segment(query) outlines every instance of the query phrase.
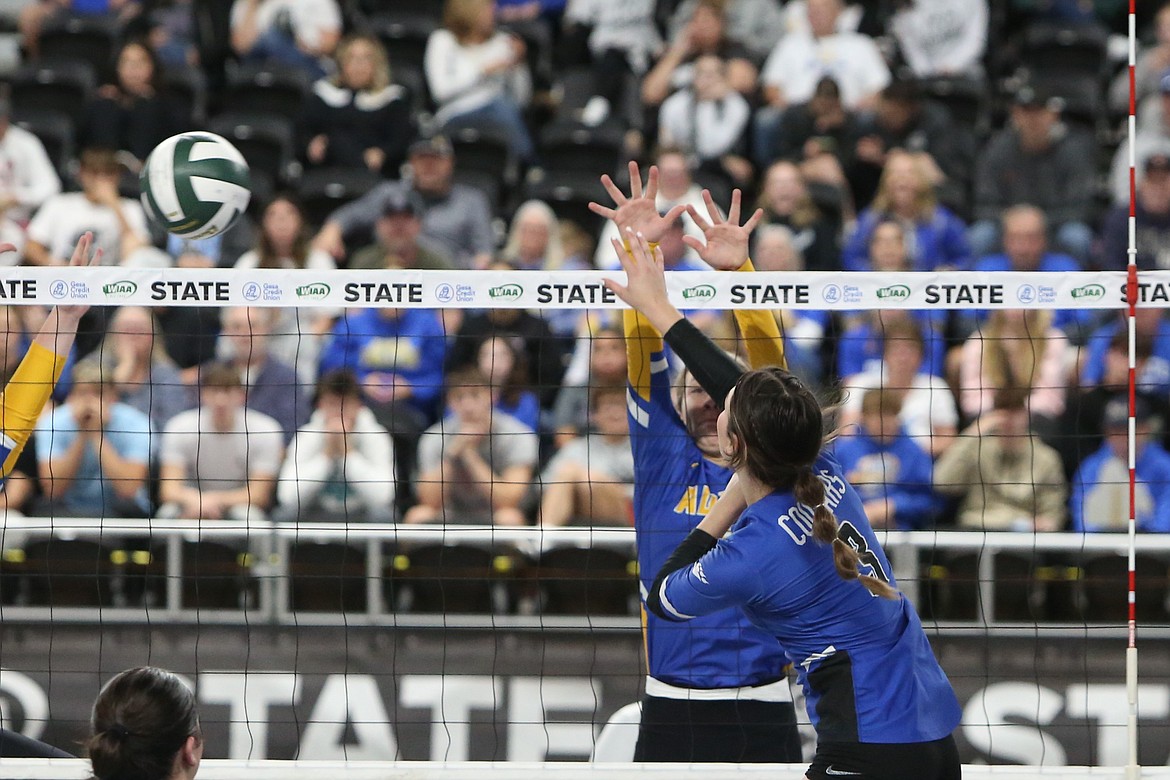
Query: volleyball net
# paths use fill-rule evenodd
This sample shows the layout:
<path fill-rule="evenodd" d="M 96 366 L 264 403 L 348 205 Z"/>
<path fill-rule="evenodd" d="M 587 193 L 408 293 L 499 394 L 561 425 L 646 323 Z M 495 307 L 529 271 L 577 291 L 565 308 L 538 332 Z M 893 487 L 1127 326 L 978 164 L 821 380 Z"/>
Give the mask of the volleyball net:
<path fill-rule="evenodd" d="M 273 271 L 19 268 L 0 273 L 0 298 L 13 324 L 52 304 L 92 304 L 70 375 L 34 438 L 40 495 L 5 516 L 0 563 L 0 725 L 71 750 L 84 737 L 92 698 L 106 679 L 125 668 L 150 662 L 186 676 L 198 694 L 209 759 L 299 759 L 289 772 L 321 772 L 312 761 L 352 762 L 430 761 L 426 776 L 460 776 L 491 760 L 494 774 L 533 771 L 534 762 L 628 761 L 646 674 L 630 501 L 633 464 L 625 431 L 642 409 L 627 393 L 621 304 L 603 283 L 621 272 Z M 732 353 L 751 355 L 735 315 L 762 311 L 778 325 L 790 368 L 827 394 L 843 389 L 842 431 L 833 444 L 875 518 L 901 589 L 914 602 L 965 709 L 958 736 L 964 761 L 987 775 L 1024 776 L 1017 767 L 1121 766 L 1130 760 L 1130 697 L 1135 691 L 1141 765 L 1164 765 L 1170 753 L 1169 633 L 1170 469 L 1159 471 L 1163 409 L 1170 394 L 1170 345 L 1159 324 L 1170 299 L 1170 273 L 1144 272 L 1136 285 L 1138 324 L 1126 321 L 1128 276 L 1117 272 L 828 274 L 680 272 L 667 274 L 671 299 Z M 110 416 L 99 439 L 150 459 L 141 492 L 118 490 L 109 475 L 79 473 L 66 485 L 57 460 L 79 427 L 62 416 L 79 390 L 96 383 L 101 396 L 139 411 Z M 180 417 L 233 383 L 168 361 L 210 317 L 222 328 L 219 363 L 236 368 L 253 415 L 241 418 L 240 447 L 219 440 L 210 414 Z M 499 484 L 433 468 L 458 441 L 465 412 L 453 388 L 490 388 L 490 428 L 476 433 Z M 260 473 L 242 512 L 225 499 L 193 503 L 167 483 L 208 491 L 237 489 Z M 79 777 L 77 766 L 65 764 L 0 769 L 3 777 Z M 364 412 L 358 419 L 327 405 L 352 391 L 336 369 L 353 372 Z M 1144 646 L 1141 666 L 1126 666 L 1130 592 Z M 317 470 L 310 445 L 342 462 L 364 458 L 362 472 Z M 716 496 L 679 491 L 677 511 L 699 515 Z M 1140 533 L 1129 535 L 1130 451 L 1138 462 L 1132 492 Z M 129 370 L 135 349 L 152 358 L 153 378 Z M 288 369 L 265 385 L 267 362 Z M 226 778 L 253 771 L 212 764 Z M 1137 366 L 1132 404 L 1127 365 Z"/>

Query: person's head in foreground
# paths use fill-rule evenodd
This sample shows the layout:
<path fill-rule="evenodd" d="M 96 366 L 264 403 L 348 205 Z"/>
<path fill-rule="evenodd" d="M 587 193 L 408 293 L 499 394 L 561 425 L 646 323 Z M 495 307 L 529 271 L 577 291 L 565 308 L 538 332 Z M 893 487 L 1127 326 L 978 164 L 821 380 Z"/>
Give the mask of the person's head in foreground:
<path fill-rule="evenodd" d="M 121 672 L 106 684 L 95 701 L 91 721 L 92 735 L 86 745 L 95 780 L 188 780 L 197 774 L 204 747 L 193 691 L 174 673 L 152 667 L 140 667 Z"/>
<path fill-rule="evenodd" d="M 826 486 L 817 476 L 813 467 L 825 443 L 824 416 L 819 402 L 810 389 L 796 376 L 779 367 L 769 367 L 744 373 L 726 398 L 725 408 L 718 417 L 717 432 L 720 450 L 742 481 L 750 480 L 774 491 L 791 491 L 798 502 L 814 510 L 813 534 L 817 540 L 833 546 L 834 562 L 839 576 L 844 579 L 858 579 L 874 594 L 896 599 L 896 592 L 887 584 L 873 577 L 858 574 L 859 559 L 857 551 L 837 537 L 838 523 L 826 500 Z"/>

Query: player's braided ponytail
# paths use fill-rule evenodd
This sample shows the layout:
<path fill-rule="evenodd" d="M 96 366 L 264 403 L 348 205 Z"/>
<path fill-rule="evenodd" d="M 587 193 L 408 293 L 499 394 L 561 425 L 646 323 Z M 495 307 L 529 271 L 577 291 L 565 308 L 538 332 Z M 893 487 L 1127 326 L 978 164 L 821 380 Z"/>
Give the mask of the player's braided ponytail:
<path fill-rule="evenodd" d="M 729 454 L 729 465 L 736 469 L 744 467 L 758 480 L 776 489 L 793 489 L 795 500 L 814 511 L 812 530 L 814 538 L 823 543 L 832 545 L 834 564 L 840 578 L 859 580 L 871 593 L 893 599 L 898 593 L 885 582 L 859 572 L 860 560 L 858 552 L 838 536 L 838 521 L 827 503 L 825 487 L 812 468 L 824 445 L 824 419 L 819 402 L 809 389 L 796 377 L 784 369 L 773 367 L 745 373 L 738 381 L 728 409 L 727 431 L 735 437 L 735 450 Z"/>

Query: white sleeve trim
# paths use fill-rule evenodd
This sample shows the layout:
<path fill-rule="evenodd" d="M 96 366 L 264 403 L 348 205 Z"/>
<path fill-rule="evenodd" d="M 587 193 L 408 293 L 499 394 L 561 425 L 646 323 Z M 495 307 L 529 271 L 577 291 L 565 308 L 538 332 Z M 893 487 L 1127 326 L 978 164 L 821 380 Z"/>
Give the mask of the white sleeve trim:
<path fill-rule="evenodd" d="M 696 616 L 683 613 L 674 608 L 668 599 L 666 593 L 666 581 L 664 580 L 659 590 L 660 601 L 663 607 L 672 615 L 681 620 L 687 620 L 694 619 Z"/>

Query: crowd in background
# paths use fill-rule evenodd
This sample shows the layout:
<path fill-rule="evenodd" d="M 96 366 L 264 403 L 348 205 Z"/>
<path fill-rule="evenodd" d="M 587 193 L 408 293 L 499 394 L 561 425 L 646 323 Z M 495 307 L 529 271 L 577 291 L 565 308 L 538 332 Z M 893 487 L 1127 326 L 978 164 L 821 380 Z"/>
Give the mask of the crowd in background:
<path fill-rule="evenodd" d="M 725 207 L 734 187 L 766 212 L 751 251 L 757 270 L 897 273 L 910 270 L 1069 271 L 1125 267 L 1129 201 L 1125 121 L 1124 2 L 900 0 L 848 4 L 840 0 L 291 0 L 36 2 L 14 19 L 30 67 L 52 69 L 48 34 L 68 21 L 109 32 L 115 45 L 70 129 L 75 151 L 62 155 L 35 92 L 13 85 L 0 102 L 0 238 L 19 244 L 19 263 L 61 265 L 79 233 L 92 229 L 110 264 L 156 267 L 553 270 L 615 267 L 612 232 L 582 205 L 605 197 L 599 175 L 622 177 L 628 158 L 656 164 L 659 208 L 701 203 L 704 187 Z M 124 307 L 89 314 L 61 387 L 2 494 L 8 510 L 33 514 L 522 524 L 628 524 L 632 469 L 626 425 L 625 355 L 620 316 L 588 311 Z M 862 494 L 874 527 L 1100 531 L 1122 529 L 1127 519 L 1127 332 L 1119 312 L 1089 310 L 775 311 L 792 371 L 842 400 L 834 450 Z M 221 238 L 187 242 L 158 233 L 135 198 L 136 172 L 154 144 L 182 129 L 268 126 L 284 155 L 271 167 L 238 135 L 257 181 L 251 215 Z M 1139 266 L 1170 270 L 1170 4 L 1139 17 L 1136 215 Z M 1170 532 L 1170 460 L 1161 423 L 1170 404 L 1170 326 L 1161 309 L 1140 308 L 1136 327 L 1138 528 Z M 33 307 L 6 307 L 5 369 L 12 371 L 43 315 Z M 683 238 L 698 228 L 684 216 L 660 243 L 668 270 L 705 269 Z M 734 351 L 737 333 L 727 312 L 699 311 L 691 319 Z M 231 102 L 245 87 L 266 113 L 261 122 Z M 319 181 L 344 182 L 347 197 L 322 201 Z M 268 99 L 291 86 L 296 102 L 285 116 Z"/>

